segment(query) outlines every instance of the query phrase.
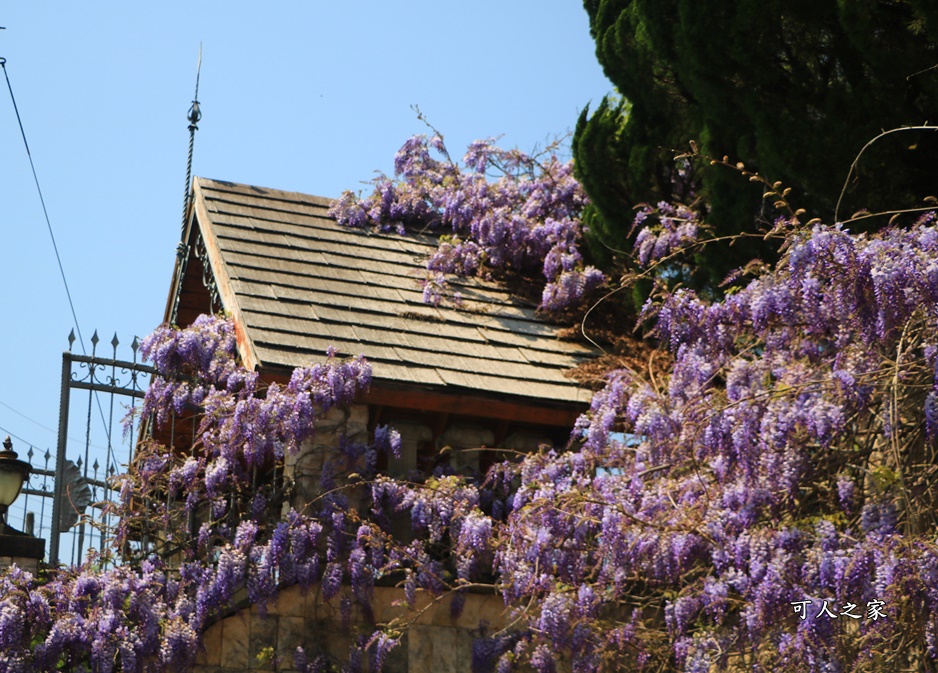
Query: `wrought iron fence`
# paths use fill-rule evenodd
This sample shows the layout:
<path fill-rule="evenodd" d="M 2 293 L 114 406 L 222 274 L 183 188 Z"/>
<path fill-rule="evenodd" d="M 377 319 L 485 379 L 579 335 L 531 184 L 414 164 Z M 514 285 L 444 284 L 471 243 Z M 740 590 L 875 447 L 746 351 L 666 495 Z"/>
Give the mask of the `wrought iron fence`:
<path fill-rule="evenodd" d="M 114 478 L 124 472 L 132 460 L 140 421 L 131 415 L 127 432 L 121 422 L 143 396 L 153 369 L 138 361 L 139 340 L 135 337 L 130 345 L 131 360 L 118 359 L 119 341 L 116 334 L 112 340 L 110 358 L 99 353 L 100 338 L 94 332 L 91 355 L 73 354 L 74 332 L 69 335 L 69 349 L 63 353 L 62 365 L 58 443 L 54 454 L 47 449 L 42 453 L 32 446 L 24 454 L 33 467 L 31 479 L 23 492 L 22 520 L 8 522 L 13 526 L 33 535 L 47 539 L 47 554 L 49 563 L 80 563 L 89 549 L 106 550 L 110 545 L 108 532 L 113 525 L 105 505 L 117 497 Z"/>
<path fill-rule="evenodd" d="M 119 480 L 134 460 L 139 440 L 152 437 L 178 456 L 194 450 L 202 409 L 194 407 L 181 414 L 170 414 L 165 428 L 154 429 L 154 419 L 138 417 L 133 411 L 144 394 L 155 369 L 138 361 L 139 341 L 135 338 L 130 345 L 131 359 L 118 359 L 119 339 L 113 336 L 109 357 L 99 353 L 100 339 L 95 331 L 90 355 L 73 354 L 74 334 L 69 334 L 69 349 L 63 353 L 58 441 L 55 452 L 28 447 L 17 447 L 21 455 L 32 464 L 32 474 L 15 511 L 22 518 L 17 518 L 10 512 L 8 524 L 47 541 L 47 559 L 50 564 L 80 564 L 89 550 L 113 550 L 113 534 L 118 524 L 106 506 L 119 498 Z M 172 559 L 192 546 L 203 523 L 212 529 L 224 524 L 234 526 L 252 510 L 252 497 L 263 494 L 268 516 L 278 517 L 289 488 L 281 462 L 262 473 L 254 471 L 250 493 L 228 499 L 224 515 L 216 515 L 211 502 L 203 499 L 188 508 L 184 499 L 167 492 L 165 502 L 142 501 L 136 504 L 141 514 L 130 523 L 132 542 L 113 557 L 132 562 L 153 553 Z M 163 516 L 152 516 L 157 509 L 167 513 Z M 126 431 L 122 423 L 129 418 Z"/>

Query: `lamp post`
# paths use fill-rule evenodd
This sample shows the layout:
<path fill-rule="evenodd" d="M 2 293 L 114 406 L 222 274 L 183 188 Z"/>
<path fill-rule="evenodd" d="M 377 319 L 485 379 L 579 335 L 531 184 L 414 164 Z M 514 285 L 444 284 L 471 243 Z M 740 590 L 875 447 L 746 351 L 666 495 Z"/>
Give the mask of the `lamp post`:
<path fill-rule="evenodd" d="M 0 517 L 3 523 L 3 528 L 0 533 L 5 534 L 15 534 L 20 532 L 11 529 L 7 522 L 7 512 L 10 506 L 20 494 L 23 484 L 30 474 L 31 466 L 28 462 L 18 460 L 18 454 L 12 450 L 12 441 L 8 435 L 3 443 L 4 450 L 0 452 Z"/>
<path fill-rule="evenodd" d="M 45 540 L 35 537 L 12 528 L 8 525 L 6 520 L 9 507 L 18 497 L 31 470 L 30 463 L 17 459 L 17 454 L 12 449 L 12 441 L 8 435 L 2 445 L 4 450 L 0 452 L 0 523 L 0 569 L 12 565 L 16 565 L 30 571 L 37 571 L 41 560 L 44 556 Z"/>

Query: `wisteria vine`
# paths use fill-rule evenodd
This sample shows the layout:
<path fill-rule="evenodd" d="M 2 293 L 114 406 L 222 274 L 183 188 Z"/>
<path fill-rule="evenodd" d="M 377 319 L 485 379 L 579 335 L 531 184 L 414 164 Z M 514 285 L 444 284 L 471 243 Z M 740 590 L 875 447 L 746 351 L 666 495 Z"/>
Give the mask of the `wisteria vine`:
<path fill-rule="evenodd" d="M 429 230 L 442 234 L 438 250 L 427 261 L 428 276 L 424 285 L 424 301 L 439 303 L 447 293 L 446 274 L 489 277 L 492 272 L 511 272 L 517 275 L 540 273 L 546 281 L 541 294 L 541 308 L 552 312 L 579 306 L 588 294 L 606 280 L 602 272 L 584 262 L 580 244 L 583 232 L 580 217 L 588 199 L 573 174 L 572 162 L 561 162 L 554 153 L 555 146 L 536 156 L 497 147 L 493 139 L 474 141 L 467 150 L 461 166 L 452 160 L 439 133 L 411 137 L 395 155 L 395 179 L 382 174 L 373 179 L 374 191 L 363 198 L 348 190 L 334 204 L 330 212 L 342 225 L 400 232 Z"/>
<path fill-rule="evenodd" d="M 286 585 L 311 586 L 367 619 L 376 584 L 396 585 L 409 609 L 418 610 L 420 595 L 451 596 L 454 614 L 472 585 L 494 585 L 506 602 L 507 621 L 481 629 L 472 656 L 474 672 L 659 670 L 888 671 L 938 669 L 938 455 L 938 230 L 930 213 L 908 228 L 888 228 L 874 235 L 854 235 L 839 225 L 801 224 L 795 214 L 777 228 L 785 238 L 781 260 L 718 301 L 681 288 L 648 301 L 643 316 L 671 360 L 667 371 L 614 370 L 572 430 L 570 443 L 495 465 L 481 482 L 444 470 L 407 482 L 377 474 L 378 454 L 399 452 L 401 436 L 381 426 L 368 441 L 348 436 L 323 461 L 317 496 L 298 511 L 283 506 L 291 486 L 281 472 L 289 457 L 316 440 L 317 423 L 351 404 L 370 384 L 370 370 L 364 358 L 341 361 L 330 352 L 324 362 L 296 370 L 287 384 L 266 384 L 239 364 L 233 325 L 217 317 L 201 317 L 187 329 L 159 328 L 142 346 L 158 372 L 143 404 L 156 429 L 123 479 L 114 553 L 128 563 L 105 571 L 94 565 L 47 571 L 37 577 L 16 568 L 0 574 L 0 673 L 34 671 L 181 671 L 193 663 L 204 628 L 232 607 L 240 591 L 261 608 Z M 661 204 L 647 210 L 653 229 L 639 236 L 638 256 L 650 265 L 695 243 L 689 214 Z M 409 624 L 406 609 L 397 621 L 367 628 L 343 665 L 347 671 L 379 670 Z M 175 417 L 194 424 L 195 444 L 185 454 L 160 444 L 158 431 Z M 300 670 L 327 670 L 328 655 L 309 647 L 294 654 Z M 412 159 L 402 160 L 401 175 L 427 168 L 419 140 Z M 398 536 L 403 518 L 410 522 L 410 535 Z M 469 166 L 488 165 L 485 152 Z M 390 219 L 409 223 L 406 210 Z"/>
<path fill-rule="evenodd" d="M 508 605 L 538 605 L 528 616 L 529 632 L 500 656 L 500 671 L 524 660 L 540 673 L 557 670 L 558 660 L 543 653 L 563 651 L 574 670 L 672 667 L 693 672 L 732 668 L 833 671 L 900 670 L 915 663 L 933 671 L 938 654 L 938 561 L 935 470 L 936 328 L 938 324 L 938 235 L 931 213 L 909 229 L 887 229 L 874 236 L 853 235 L 838 226 L 801 226 L 793 218 L 785 256 L 776 267 L 720 301 L 707 301 L 685 289 L 645 306 L 659 339 L 674 359 L 669 372 L 648 377 L 632 371 L 613 371 L 574 433 L 583 439 L 580 450 L 544 454 L 524 460 L 513 512 L 496 545 L 501 584 Z M 623 438 L 640 437 L 637 447 Z"/>

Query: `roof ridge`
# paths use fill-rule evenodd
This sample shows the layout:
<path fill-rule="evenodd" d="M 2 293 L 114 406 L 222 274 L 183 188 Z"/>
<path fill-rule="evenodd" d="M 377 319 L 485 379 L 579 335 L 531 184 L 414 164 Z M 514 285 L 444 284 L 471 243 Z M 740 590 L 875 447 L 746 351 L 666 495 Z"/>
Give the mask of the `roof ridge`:
<path fill-rule="evenodd" d="M 248 194 L 260 198 L 265 198 L 290 202 L 300 202 L 329 207 L 334 200 L 328 197 L 301 192 L 282 190 L 243 183 L 219 180 L 211 178 L 196 176 L 195 179 L 205 188 L 232 193 Z"/>

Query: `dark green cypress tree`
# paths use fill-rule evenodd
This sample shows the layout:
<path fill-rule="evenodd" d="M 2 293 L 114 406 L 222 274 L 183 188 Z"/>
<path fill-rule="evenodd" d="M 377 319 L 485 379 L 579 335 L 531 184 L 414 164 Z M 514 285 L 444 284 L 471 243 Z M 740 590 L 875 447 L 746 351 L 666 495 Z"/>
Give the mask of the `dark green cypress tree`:
<path fill-rule="evenodd" d="M 938 2 L 928 0 L 584 0 L 599 61 L 624 100 L 605 99 L 593 110 L 583 110 L 574 136 L 574 153 L 578 174 L 594 204 L 588 218 L 591 238 L 616 249 L 626 247 L 635 204 L 672 198 L 675 152 L 686 152 L 692 139 L 705 157 L 745 162 L 747 168 L 792 187 L 791 202 L 830 222 L 847 173 L 860 148 L 884 129 L 938 121 Z M 921 206 L 923 197 L 938 194 L 938 131 L 898 133 L 876 143 L 862 157 L 838 215 L 842 221 L 861 208 L 875 212 Z M 700 160 L 696 167 L 700 193 L 709 207 L 705 218 L 717 234 L 755 230 L 754 221 L 775 217 L 762 199 L 762 189 L 729 169 Z M 701 257 L 707 284 L 718 282 L 727 271 L 761 252 L 755 244 Z M 852 231 L 882 225 L 889 217 L 848 223 Z"/>

